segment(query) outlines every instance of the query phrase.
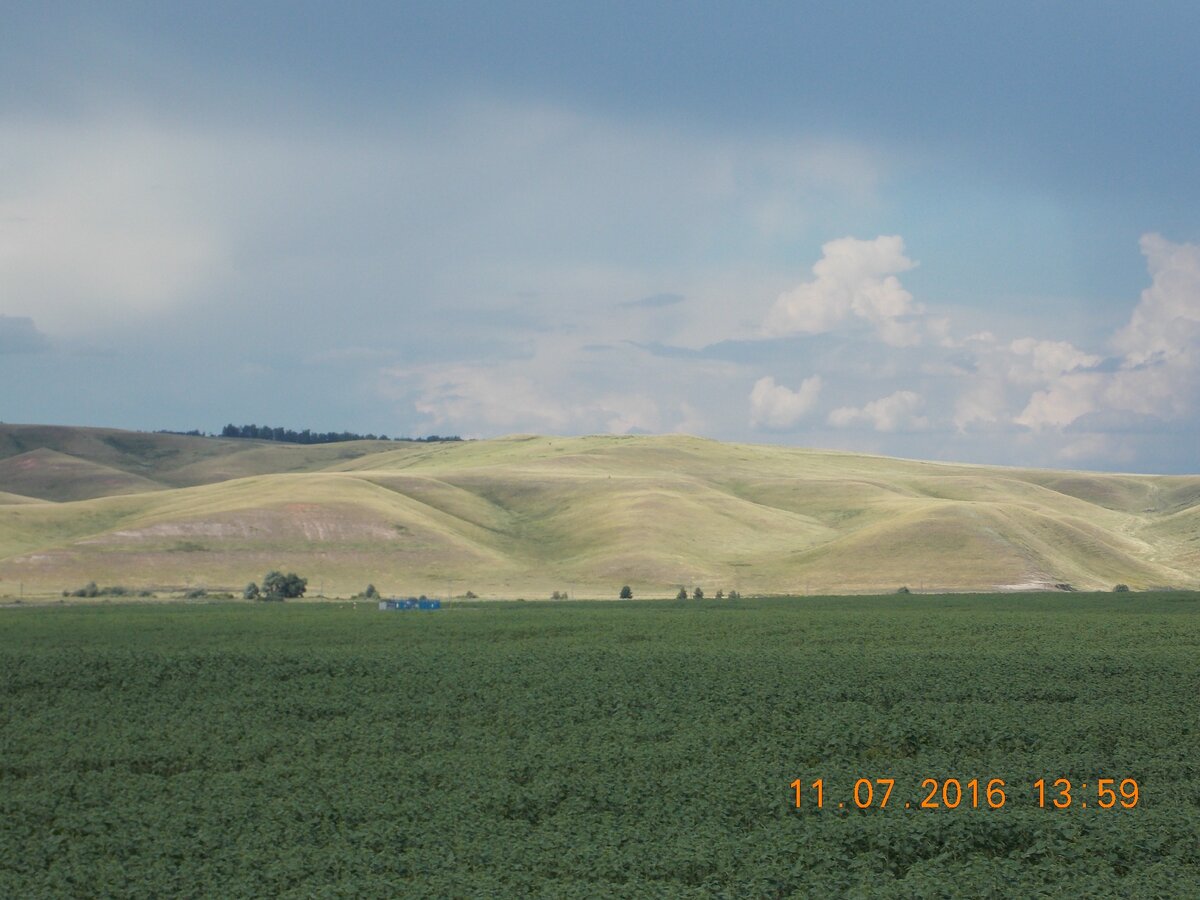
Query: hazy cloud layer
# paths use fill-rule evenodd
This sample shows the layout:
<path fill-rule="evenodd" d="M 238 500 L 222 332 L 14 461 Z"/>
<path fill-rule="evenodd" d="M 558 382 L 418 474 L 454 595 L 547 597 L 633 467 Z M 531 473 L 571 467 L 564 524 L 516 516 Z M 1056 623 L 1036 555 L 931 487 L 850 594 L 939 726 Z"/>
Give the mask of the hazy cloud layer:
<path fill-rule="evenodd" d="M 928 419 L 917 414 L 923 405 L 923 397 L 912 391 L 898 391 L 890 395 L 868 402 L 860 408 L 850 407 L 840 407 L 831 411 L 827 420 L 835 427 L 851 427 L 860 423 L 865 423 L 877 431 L 888 432 L 904 429 L 921 429 L 928 426 Z"/>
<path fill-rule="evenodd" d="M 164 133 L 152 127 L 122 123 L 115 129 L 28 122 L 0 123 L 8 164 L 0 172 L 0 280 L 4 310 L 22 315 L 32 315 L 53 331 L 70 332 L 99 323 L 160 312 L 184 300 L 221 264 L 225 252 L 220 231 L 207 209 L 205 173 L 196 169 L 205 162 L 205 149 L 184 133 Z"/>
<path fill-rule="evenodd" d="M 650 309 L 657 309 L 675 305 L 684 301 L 685 299 L 682 295 L 673 293 L 659 293 L 635 300 L 627 301 L 621 304 L 622 306 L 643 308 Z"/>
<path fill-rule="evenodd" d="M 18 117 L 0 123 L 10 165 L 0 168 L 0 280 L 5 314 L 33 316 L 53 334 L 115 329 L 200 304 L 219 317 L 234 303 L 294 316 L 297 307 L 350 324 L 346 313 L 377 320 L 391 309 L 406 312 L 408 324 L 442 333 L 462 310 L 470 328 L 490 309 L 501 312 L 501 328 L 617 305 L 651 316 L 651 333 L 699 345 L 740 329 L 735 302 L 748 277 L 707 245 L 725 232 L 768 249 L 801 235 L 824 212 L 868 195 L 879 169 L 871 154 L 856 146 L 831 141 L 682 134 L 546 106 L 463 101 L 423 116 L 419 128 L 385 122 L 357 131 L 289 121 L 265 129 L 237 121 L 200 128 L 160 116 L 88 114 L 67 122 Z M 685 290 L 662 291 L 663 282 Z"/>
<path fill-rule="evenodd" d="M 547 339 L 530 358 L 502 363 L 401 366 L 391 367 L 384 372 L 391 393 L 400 402 L 411 402 L 424 417 L 422 429 L 442 432 L 496 434 L 515 432 L 536 432 L 554 434 L 603 433 L 654 433 L 671 432 L 708 433 L 715 425 L 694 402 L 696 386 L 717 386 L 718 397 L 725 391 L 720 386 L 737 374 L 730 364 L 700 360 L 685 368 L 633 348 L 590 350 Z"/>
<path fill-rule="evenodd" d="M 32 318 L 27 317 L 9 316 L 0 314 L 0 353 L 35 353 L 49 349 L 50 344 L 48 338 L 37 329 Z"/>

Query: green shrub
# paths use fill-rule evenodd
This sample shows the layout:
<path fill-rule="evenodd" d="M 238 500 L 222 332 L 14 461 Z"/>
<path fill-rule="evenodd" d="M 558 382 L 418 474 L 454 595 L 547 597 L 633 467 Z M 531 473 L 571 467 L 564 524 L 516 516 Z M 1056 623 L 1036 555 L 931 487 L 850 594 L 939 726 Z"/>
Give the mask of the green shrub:
<path fill-rule="evenodd" d="M 628 585 L 626 585 L 621 588 L 619 595 L 620 599 L 633 599 L 633 593 L 631 587 Z"/>
<path fill-rule="evenodd" d="M 685 600 L 689 597 L 685 588 L 681 586 L 676 596 L 675 600 Z"/>
<path fill-rule="evenodd" d="M 94 598 L 99 597 L 114 597 L 135 596 L 150 596 L 150 591 L 136 592 L 126 587 L 118 585 L 99 588 L 95 582 L 90 582 L 82 588 L 72 591 L 62 590 L 62 596 Z"/>
<path fill-rule="evenodd" d="M 1130 590 L 1129 585 L 1121 583 L 1114 586 L 1113 591 L 1116 592 L 1129 592 Z"/>

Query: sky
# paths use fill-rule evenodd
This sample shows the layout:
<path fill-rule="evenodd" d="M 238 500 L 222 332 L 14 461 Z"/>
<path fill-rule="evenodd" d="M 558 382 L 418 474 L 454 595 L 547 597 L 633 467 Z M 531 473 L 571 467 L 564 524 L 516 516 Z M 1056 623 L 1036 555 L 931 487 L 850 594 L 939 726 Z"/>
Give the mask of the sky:
<path fill-rule="evenodd" d="M 216 431 L 229 422 L 406 435 L 664 433 L 978 463 L 1145 472 L 1200 472 L 1200 66 L 1200 4 L 1181 2 L 574 3 L 570 2 L 338 3 L 0 3 L 0 421 Z"/>

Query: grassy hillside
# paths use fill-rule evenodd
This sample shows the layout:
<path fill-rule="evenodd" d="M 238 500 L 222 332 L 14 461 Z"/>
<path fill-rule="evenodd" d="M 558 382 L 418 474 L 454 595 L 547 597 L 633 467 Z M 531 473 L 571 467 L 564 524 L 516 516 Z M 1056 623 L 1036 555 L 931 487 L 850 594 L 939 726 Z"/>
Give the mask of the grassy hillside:
<path fill-rule="evenodd" d="M 393 447 L 390 441 L 358 441 L 319 445 L 302 445 L 239 439 L 201 438 L 183 435 L 62 426 L 0 425 L 0 485 L 3 489 L 26 494 L 51 500 L 83 499 L 131 491 L 115 489 L 117 482 L 107 483 L 98 471 L 90 481 L 85 477 L 73 478 L 73 496 L 65 496 L 61 480 L 20 474 L 30 467 L 27 460 L 43 458 L 63 464 L 63 457 L 103 467 L 111 480 L 117 472 L 131 477 L 125 484 L 144 490 L 212 483 L 251 475 L 309 471 Z"/>
<path fill-rule="evenodd" d="M 64 501 L 147 491 L 159 489 L 162 485 L 139 475 L 46 448 L 40 448 L 19 455 L 0 460 L 0 483 L 13 493 L 46 500 Z"/>
<path fill-rule="evenodd" d="M 669 596 L 681 585 L 759 593 L 959 589 L 991 590 L 1010 586 L 1070 583 L 1082 588 L 1196 586 L 1200 581 L 1200 479 L 1032 470 L 928 463 L 846 453 L 724 443 L 681 436 L 552 438 L 523 435 L 487 441 L 435 444 L 368 442 L 307 446 L 85 429 L 0 425 L 0 595 L 22 582 L 26 589 L 56 591 L 91 581 L 135 587 L 237 588 L 274 567 L 294 568 L 327 594 L 348 594 L 373 581 L 384 592 L 542 597 L 563 589 L 580 596 L 612 597 L 627 582 L 638 596 Z"/>

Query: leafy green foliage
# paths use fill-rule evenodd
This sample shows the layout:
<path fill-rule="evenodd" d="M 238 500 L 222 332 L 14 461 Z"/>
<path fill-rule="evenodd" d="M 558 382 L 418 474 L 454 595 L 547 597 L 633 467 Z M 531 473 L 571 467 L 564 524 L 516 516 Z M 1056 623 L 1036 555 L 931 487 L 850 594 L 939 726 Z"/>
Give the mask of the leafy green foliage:
<path fill-rule="evenodd" d="M 94 582 L 90 582 L 84 587 L 71 591 L 64 590 L 61 595 L 79 598 L 146 596 L 150 595 L 150 591 L 134 591 L 121 585 L 108 586 L 101 588 Z"/>
<path fill-rule="evenodd" d="M 385 614 L 361 605 L 96 605 L 0 611 L 0 896 L 436 896 L 653 897 L 1200 896 L 1200 705 L 1200 596 L 1149 592 L 1130 599 L 1104 594 L 777 600 L 477 605 L 426 615 Z M 1137 777 L 1143 798 L 1133 810 L 1038 809 L 1032 785 L 1037 778 Z M 916 810 L 925 777 L 1002 777 L 1010 785 L 1005 809 Z M 858 777 L 897 779 L 888 810 L 836 809 Z M 826 809 L 795 808 L 789 782 L 824 778 Z"/>
<path fill-rule="evenodd" d="M 621 588 L 619 595 L 619 599 L 633 599 L 633 593 L 631 587 L 628 585 L 626 585 Z"/>
<path fill-rule="evenodd" d="M 284 574 L 277 570 L 270 572 L 264 577 L 261 589 L 261 599 L 273 601 L 303 597 L 307 587 L 307 580 L 293 573 Z"/>

